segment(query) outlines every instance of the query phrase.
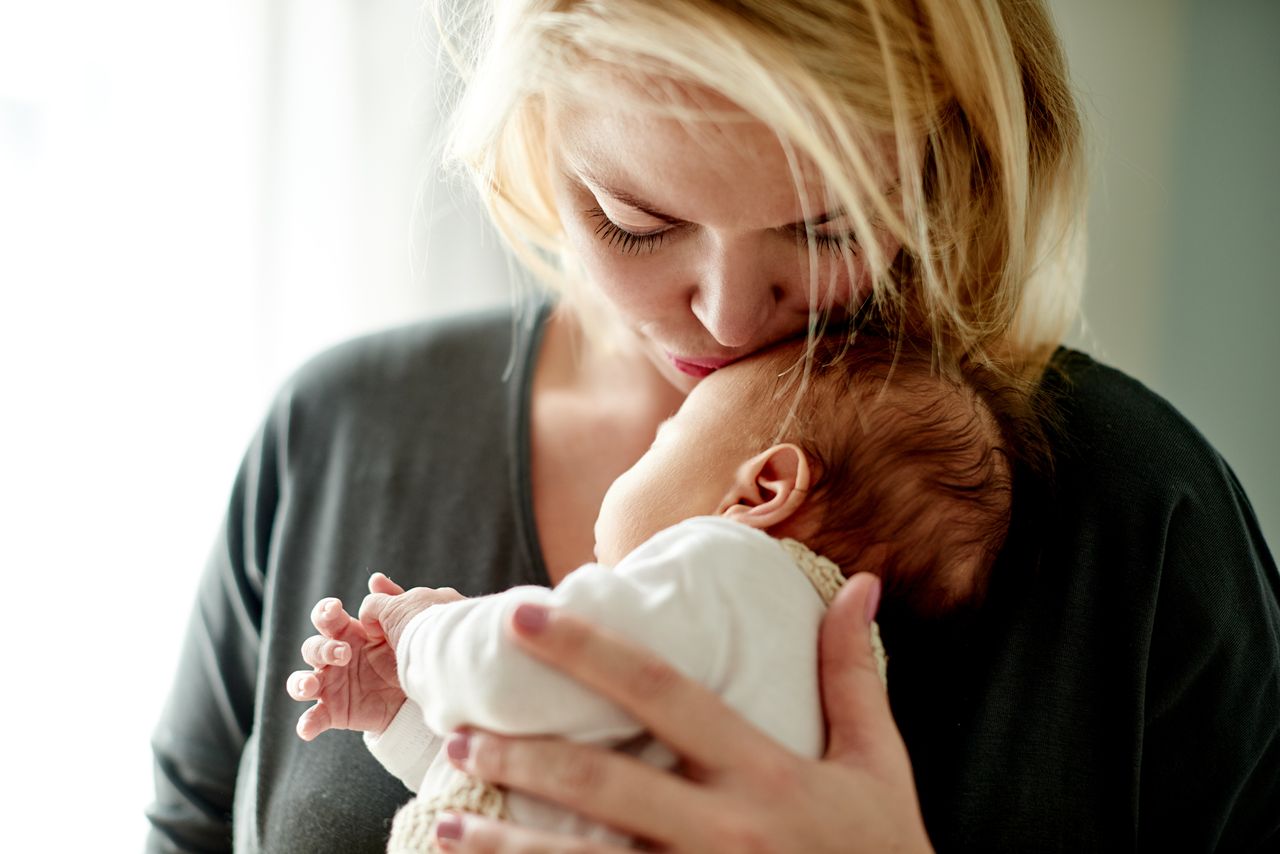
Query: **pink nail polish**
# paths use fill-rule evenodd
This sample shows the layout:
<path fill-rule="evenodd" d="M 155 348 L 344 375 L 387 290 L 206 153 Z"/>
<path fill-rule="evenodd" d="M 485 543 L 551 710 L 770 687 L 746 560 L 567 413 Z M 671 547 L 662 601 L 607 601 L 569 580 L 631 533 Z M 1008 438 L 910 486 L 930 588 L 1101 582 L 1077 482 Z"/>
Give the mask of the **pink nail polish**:
<path fill-rule="evenodd" d="M 463 830 L 461 817 L 450 814 L 445 814 L 438 821 L 436 827 L 436 835 L 437 839 L 457 841 L 461 839 Z"/>
<path fill-rule="evenodd" d="M 866 612 L 865 617 L 868 625 L 874 620 L 877 613 L 881 594 L 882 583 L 880 579 L 876 577 L 867 595 L 866 604 Z"/>
<path fill-rule="evenodd" d="M 454 733 L 447 743 L 446 747 L 449 757 L 458 761 L 465 761 L 469 755 L 471 733 L 467 730 L 461 730 Z"/>
<path fill-rule="evenodd" d="M 514 613 L 514 625 L 525 634 L 537 634 L 544 629 L 549 616 L 546 608 L 539 605 L 525 603 L 518 606 Z"/>

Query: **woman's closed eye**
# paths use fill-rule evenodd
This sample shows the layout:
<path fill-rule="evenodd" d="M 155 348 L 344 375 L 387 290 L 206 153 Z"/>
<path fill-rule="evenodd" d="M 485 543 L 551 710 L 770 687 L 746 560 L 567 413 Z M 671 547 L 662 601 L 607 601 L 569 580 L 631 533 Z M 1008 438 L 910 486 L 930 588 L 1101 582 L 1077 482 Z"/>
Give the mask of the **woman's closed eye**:
<path fill-rule="evenodd" d="M 596 222 L 594 232 L 597 237 L 624 254 L 639 254 L 653 251 L 660 247 L 665 237 L 672 227 L 667 226 L 655 231 L 643 233 L 636 233 L 621 226 L 612 220 L 600 206 L 585 210 L 586 217 Z"/>
<path fill-rule="evenodd" d="M 804 229 L 798 232 L 798 237 L 801 242 L 811 241 L 821 249 L 836 252 L 850 251 L 858 246 L 857 236 L 851 232 L 834 233 L 820 231 L 813 229 Z"/>
<path fill-rule="evenodd" d="M 600 206 L 596 206 L 583 211 L 588 219 L 595 222 L 594 233 L 596 237 L 623 254 L 636 255 L 655 251 L 660 248 L 667 237 L 677 226 L 668 225 L 652 231 L 637 232 L 622 226 L 609 217 Z M 850 251 L 858 245 L 858 240 L 852 232 L 833 233 L 812 228 L 800 228 L 795 231 L 800 242 L 810 241 L 821 250 L 839 253 Z"/>

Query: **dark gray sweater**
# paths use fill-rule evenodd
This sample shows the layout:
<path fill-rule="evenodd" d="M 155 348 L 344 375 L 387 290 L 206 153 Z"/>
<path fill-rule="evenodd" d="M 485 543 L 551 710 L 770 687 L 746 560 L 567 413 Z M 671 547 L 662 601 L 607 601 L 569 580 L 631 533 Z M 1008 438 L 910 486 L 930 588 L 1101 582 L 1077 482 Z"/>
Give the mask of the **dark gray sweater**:
<path fill-rule="evenodd" d="M 1169 405 L 1130 378 L 1065 350 L 1047 386 L 1060 402 L 1055 484 L 1018 490 L 1010 540 L 999 560 L 988 606 L 974 618 L 926 624 L 888 616 L 883 629 L 892 661 L 890 693 L 896 719 L 909 746 L 928 830 L 939 851 L 1280 850 L 1280 580 L 1244 494 L 1225 463 Z M 334 594 L 355 608 L 376 569 L 408 585 L 453 586 L 469 596 L 547 580 L 534 528 L 529 487 L 528 397 L 541 320 L 518 324 L 507 310 L 396 329 L 348 343 L 313 360 L 283 388 L 242 464 L 222 531 L 202 580 L 171 697 L 155 732 L 156 786 L 147 851 L 382 852 L 392 813 L 410 795 L 369 756 L 357 733 L 331 732 L 306 745 L 293 732 L 303 706 L 286 696 L 285 678 L 302 664 L 299 652 L 315 601 Z"/>

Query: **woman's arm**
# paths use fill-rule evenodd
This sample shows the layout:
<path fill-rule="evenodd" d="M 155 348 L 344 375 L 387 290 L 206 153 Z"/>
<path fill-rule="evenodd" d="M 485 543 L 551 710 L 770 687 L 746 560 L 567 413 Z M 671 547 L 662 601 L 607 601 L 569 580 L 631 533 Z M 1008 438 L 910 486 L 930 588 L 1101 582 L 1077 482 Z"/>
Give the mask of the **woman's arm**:
<path fill-rule="evenodd" d="M 256 439 L 239 471 L 223 526 L 201 580 L 169 699 L 153 735 L 155 799 L 146 812 L 151 824 L 146 852 L 231 851 L 231 813 L 240 756 L 252 724 L 259 649 L 266 544 L 274 521 L 277 498 L 275 435 L 268 424 Z"/>
<path fill-rule="evenodd" d="M 923 824 L 907 752 L 894 723 L 875 665 L 869 628 L 878 603 L 879 581 L 862 573 L 845 585 L 823 622 L 820 648 L 823 697 L 829 728 L 827 753 L 820 761 L 800 758 L 763 735 L 702 688 L 651 654 L 571 614 L 527 606 L 513 626 L 522 648 L 617 703 L 682 757 L 686 778 L 663 772 L 611 751 L 549 739 L 511 739 L 484 732 L 454 735 L 448 752 L 458 767 L 481 778 L 551 800 L 671 851 L 931 851 Z M 564 850 L 601 851 L 589 844 L 472 816 L 440 823 L 440 837 L 447 850 L 468 852 Z"/>

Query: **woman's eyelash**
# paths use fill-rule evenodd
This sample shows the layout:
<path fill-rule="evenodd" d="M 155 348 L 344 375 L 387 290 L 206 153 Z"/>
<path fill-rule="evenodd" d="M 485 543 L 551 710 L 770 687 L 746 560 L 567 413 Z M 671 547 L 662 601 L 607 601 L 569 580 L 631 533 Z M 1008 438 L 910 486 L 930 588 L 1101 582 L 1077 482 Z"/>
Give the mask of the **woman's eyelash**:
<path fill-rule="evenodd" d="M 657 250 L 662 244 L 669 229 L 651 234 L 639 235 L 624 229 L 611 220 L 601 208 L 595 207 L 585 211 L 588 218 L 596 220 L 594 232 L 597 237 L 624 254 L 634 255 Z M 857 247 L 858 241 L 852 233 L 832 234 L 809 229 L 800 233 L 802 239 L 810 240 L 821 249 L 836 252 L 849 251 Z"/>
<path fill-rule="evenodd" d="M 806 239 L 811 241 L 820 248 L 833 251 L 847 251 L 855 248 L 859 245 L 856 237 L 853 233 L 832 234 L 811 230 L 807 230 L 800 235 L 802 240 Z"/>
<path fill-rule="evenodd" d="M 596 236 L 624 254 L 637 254 L 654 251 L 661 245 L 666 234 L 666 230 L 648 235 L 637 235 L 622 228 L 612 221 L 599 207 L 585 211 L 589 218 L 598 220 L 594 231 Z"/>

